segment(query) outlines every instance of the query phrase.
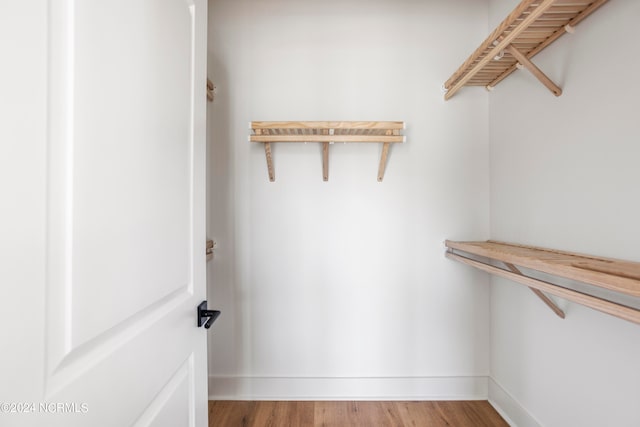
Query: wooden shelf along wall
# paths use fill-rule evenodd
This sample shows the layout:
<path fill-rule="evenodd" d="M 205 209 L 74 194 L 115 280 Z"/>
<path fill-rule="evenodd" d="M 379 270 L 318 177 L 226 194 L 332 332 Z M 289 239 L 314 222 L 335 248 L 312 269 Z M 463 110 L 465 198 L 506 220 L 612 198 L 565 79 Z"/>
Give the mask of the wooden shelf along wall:
<path fill-rule="evenodd" d="M 447 249 L 446 256 L 492 274 L 512 280 L 530 287 L 559 316 L 564 318 L 564 312 L 550 299 L 543 292 L 580 304 L 623 319 L 640 324 L 640 263 L 615 259 L 597 257 L 556 250 L 492 241 L 480 242 L 459 242 L 446 240 Z M 520 269 L 524 269 L 580 283 L 582 286 L 569 286 L 565 284 L 559 284 L 537 277 L 532 274 L 525 275 Z M 498 267 L 494 264 L 502 265 L 507 268 Z"/>
<path fill-rule="evenodd" d="M 573 33 L 575 26 L 609 0 L 523 0 L 458 69 L 444 84 L 445 97 L 447 101 L 464 86 L 483 86 L 490 90 L 517 69 L 523 67 L 527 69 L 556 96 L 562 95 L 562 89 L 544 74 L 530 59 L 567 32 Z"/>
<path fill-rule="evenodd" d="M 398 121 L 338 121 L 334 122 L 322 121 L 297 121 L 275 122 L 257 121 L 250 123 L 250 128 L 253 134 L 249 136 L 249 142 L 264 143 L 269 179 L 275 182 L 275 173 L 273 164 L 271 144 L 282 142 L 317 142 L 322 144 L 323 168 L 323 180 L 328 182 L 329 172 L 329 146 L 335 142 L 382 143 L 382 151 L 378 171 L 378 181 L 383 181 L 390 144 L 395 143 L 402 143 L 406 141 L 406 137 L 402 135 L 402 130 L 406 128 L 404 122 Z"/>

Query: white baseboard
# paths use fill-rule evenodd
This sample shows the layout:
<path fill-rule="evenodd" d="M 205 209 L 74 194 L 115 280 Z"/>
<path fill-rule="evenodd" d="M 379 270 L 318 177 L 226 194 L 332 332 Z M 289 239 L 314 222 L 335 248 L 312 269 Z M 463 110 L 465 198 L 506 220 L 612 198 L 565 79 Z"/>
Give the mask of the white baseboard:
<path fill-rule="evenodd" d="M 541 425 L 526 409 L 493 378 L 488 378 L 488 398 L 489 402 L 496 410 L 507 422 L 512 427 L 540 427 Z"/>
<path fill-rule="evenodd" d="M 434 377 L 389 377 L 377 378 L 373 377 L 359 378 L 343 377 L 335 378 L 267 377 L 209 376 L 209 399 L 214 400 L 488 400 L 488 376 Z"/>

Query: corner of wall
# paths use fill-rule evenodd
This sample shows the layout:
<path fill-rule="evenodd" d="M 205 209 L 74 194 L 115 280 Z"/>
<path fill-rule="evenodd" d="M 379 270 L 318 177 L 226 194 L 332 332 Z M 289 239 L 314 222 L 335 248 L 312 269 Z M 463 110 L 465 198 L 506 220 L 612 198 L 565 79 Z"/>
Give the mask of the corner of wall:
<path fill-rule="evenodd" d="M 527 411 L 525 407 L 506 391 L 493 377 L 489 377 L 488 382 L 488 401 L 505 420 L 511 427 L 540 427 L 541 425 L 532 414 Z"/>

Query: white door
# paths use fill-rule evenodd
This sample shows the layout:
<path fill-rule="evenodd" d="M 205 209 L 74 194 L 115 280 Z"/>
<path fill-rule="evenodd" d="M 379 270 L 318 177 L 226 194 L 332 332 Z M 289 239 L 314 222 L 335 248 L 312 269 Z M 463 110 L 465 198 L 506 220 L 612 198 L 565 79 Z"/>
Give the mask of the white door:
<path fill-rule="evenodd" d="M 0 19 L 3 53 L 2 116 L 7 119 L 0 134 L 3 195 L 1 290 L 2 332 L 0 346 L 0 426 L 199 426 L 207 426 L 206 331 L 196 326 L 196 307 L 205 297 L 205 204 L 206 0 L 32 0 L 16 2 L 2 1 Z"/>

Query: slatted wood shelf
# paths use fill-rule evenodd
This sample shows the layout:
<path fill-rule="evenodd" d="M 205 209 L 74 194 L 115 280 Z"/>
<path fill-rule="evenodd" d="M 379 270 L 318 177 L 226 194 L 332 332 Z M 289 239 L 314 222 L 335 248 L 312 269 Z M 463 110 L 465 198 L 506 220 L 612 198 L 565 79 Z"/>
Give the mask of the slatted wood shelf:
<path fill-rule="evenodd" d="M 383 147 L 378 172 L 378 181 L 383 181 L 390 144 L 405 142 L 405 136 L 401 135 L 405 126 L 404 122 L 394 121 L 298 121 L 276 122 L 255 121 L 250 123 L 252 133 L 249 137 L 250 142 L 264 143 L 269 178 L 271 182 L 275 181 L 275 174 L 273 164 L 271 143 L 284 142 L 294 143 L 299 142 L 317 142 L 323 144 L 323 180 L 328 182 L 329 170 L 328 164 L 329 154 L 329 145 L 335 142 L 382 143 Z"/>
<path fill-rule="evenodd" d="M 446 241 L 447 251 L 446 256 L 490 273 L 516 281 L 540 292 L 544 291 L 557 296 L 636 323 L 640 323 L 640 309 L 576 290 L 524 275 L 516 266 L 574 281 L 580 282 L 610 292 L 634 299 L 640 298 L 640 262 L 636 262 L 585 255 L 569 252 L 493 241 L 479 242 L 466 242 Z M 474 257 L 480 257 L 505 264 L 505 270 L 482 260 L 474 259 Z M 562 311 L 550 300 L 544 302 L 551 307 Z M 559 313 L 554 309 L 559 316 L 564 317 L 564 313 Z"/>
<path fill-rule="evenodd" d="M 573 32 L 574 27 L 609 0 L 523 0 L 472 54 L 444 84 L 446 92 L 445 99 L 449 99 L 465 86 L 485 86 L 489 91 L 517 69 L 523 67 L 527 69 L 558 97 L 562 94 L 562 90 L 531 62 L 532 58 L 567 32 Z"/>

